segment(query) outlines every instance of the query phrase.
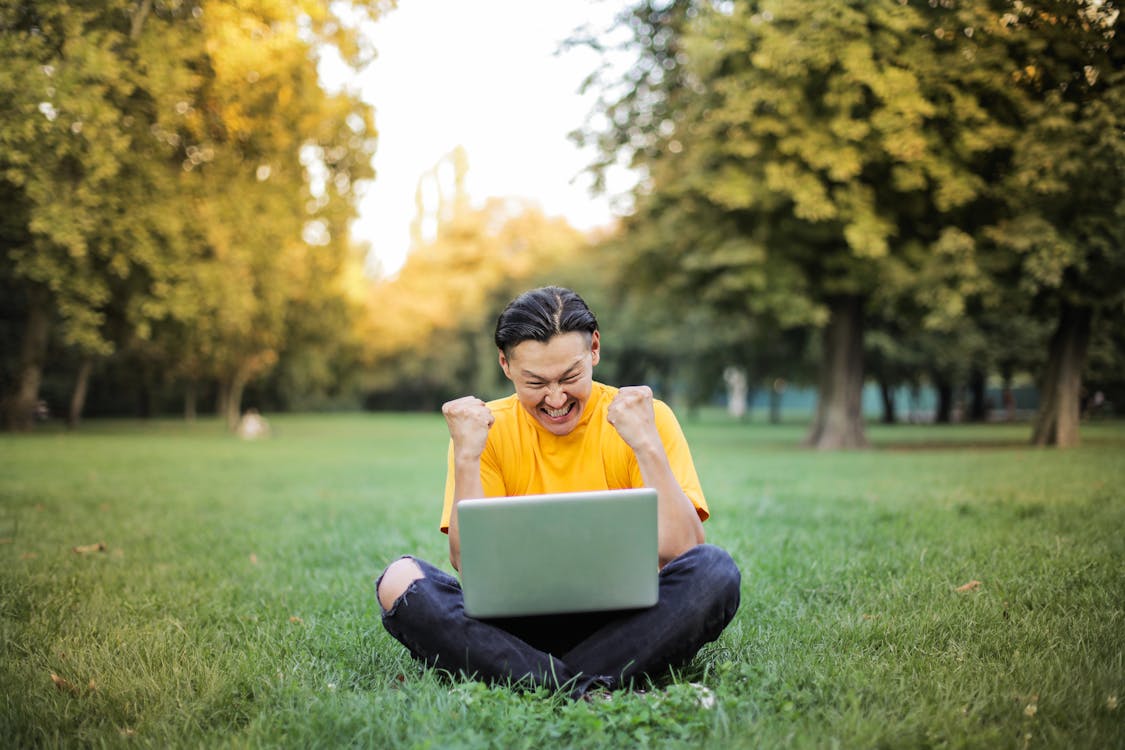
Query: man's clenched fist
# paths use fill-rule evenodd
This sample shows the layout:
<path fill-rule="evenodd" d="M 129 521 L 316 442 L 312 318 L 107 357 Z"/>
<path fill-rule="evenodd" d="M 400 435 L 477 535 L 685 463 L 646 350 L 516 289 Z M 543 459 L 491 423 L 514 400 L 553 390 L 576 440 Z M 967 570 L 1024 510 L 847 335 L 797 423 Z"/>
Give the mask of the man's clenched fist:
<path fill-rule="evenodd" d="M 442 408 L 453 443 L 455 454 L 461 458 L 478 458 L 483 454 L 489 430 L 494 422 L 494 416 L 483 400 L 473 396 L 467 396 L 445 403 Z"/>
<path fill-rule="evenodd" d="M 629 386 L 620 388 L 607 411 L 607 419 L 626 443 L 635 450 L 651 441 L 659 441 L 659 435 L 655 423 L 652 390 L 647 386 Z"/>

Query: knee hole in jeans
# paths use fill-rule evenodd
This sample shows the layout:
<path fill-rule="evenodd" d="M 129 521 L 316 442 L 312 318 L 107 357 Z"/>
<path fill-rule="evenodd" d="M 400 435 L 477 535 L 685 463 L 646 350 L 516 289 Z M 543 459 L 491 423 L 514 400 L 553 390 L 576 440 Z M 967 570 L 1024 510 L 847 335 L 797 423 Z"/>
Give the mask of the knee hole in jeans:
<path fill-rule="evenodd" d="M 377 587 L 377 597 L 383 610 L 389 612 L 393 607 L 395 603 L 406 591 L 414 581 L 425 577 L 421 568 L 414 560 L 408 557 L 403 557 L 390 564 L 380 578 Z"/>

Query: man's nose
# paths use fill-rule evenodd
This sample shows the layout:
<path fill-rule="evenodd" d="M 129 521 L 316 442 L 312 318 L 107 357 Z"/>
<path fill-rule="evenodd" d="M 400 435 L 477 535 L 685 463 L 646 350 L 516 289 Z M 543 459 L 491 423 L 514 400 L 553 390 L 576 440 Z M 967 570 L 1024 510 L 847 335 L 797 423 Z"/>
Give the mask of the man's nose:
<path fill-rule="evenodd" d="M 561 386 L 556 384 L 548 386 L 548 393 L 546 399 L 546 404 L 551 408 L 559 408 L 565 404 L 567 397 Z"/>

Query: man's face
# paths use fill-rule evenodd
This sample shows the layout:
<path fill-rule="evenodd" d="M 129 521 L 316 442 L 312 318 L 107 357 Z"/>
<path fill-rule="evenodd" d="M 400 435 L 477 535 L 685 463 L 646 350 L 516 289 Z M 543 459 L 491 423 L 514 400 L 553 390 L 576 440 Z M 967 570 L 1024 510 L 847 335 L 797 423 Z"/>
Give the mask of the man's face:
<path fill-rule="evenodd" d="M 600 344 L 598 331 L 589 336 L 581 332 L 569 332 L 554 336 L 546 342 L 527 340 L 512 348 L 510 358 L 500 351 L 499 360 L 504 373 L 514 384 L 517 396 L 523 408 L 551 433 L 560 436 L 568 434 L 577 426 L 592 390 L 593 368 L 600 359 Z"/>

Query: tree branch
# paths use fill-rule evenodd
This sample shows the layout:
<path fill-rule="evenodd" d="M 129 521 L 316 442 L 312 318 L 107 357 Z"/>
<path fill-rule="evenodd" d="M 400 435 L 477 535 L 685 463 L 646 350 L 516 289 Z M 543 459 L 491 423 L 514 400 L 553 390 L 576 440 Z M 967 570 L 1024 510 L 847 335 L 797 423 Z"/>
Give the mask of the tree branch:
<path fill-rule="evenodd" d="M 138 39 L 143 27 L 145 21 L 152 8 L 153 0 L 142 0 L 133 13 L 130 34 L 130 40 L 135 41 Z"/>

